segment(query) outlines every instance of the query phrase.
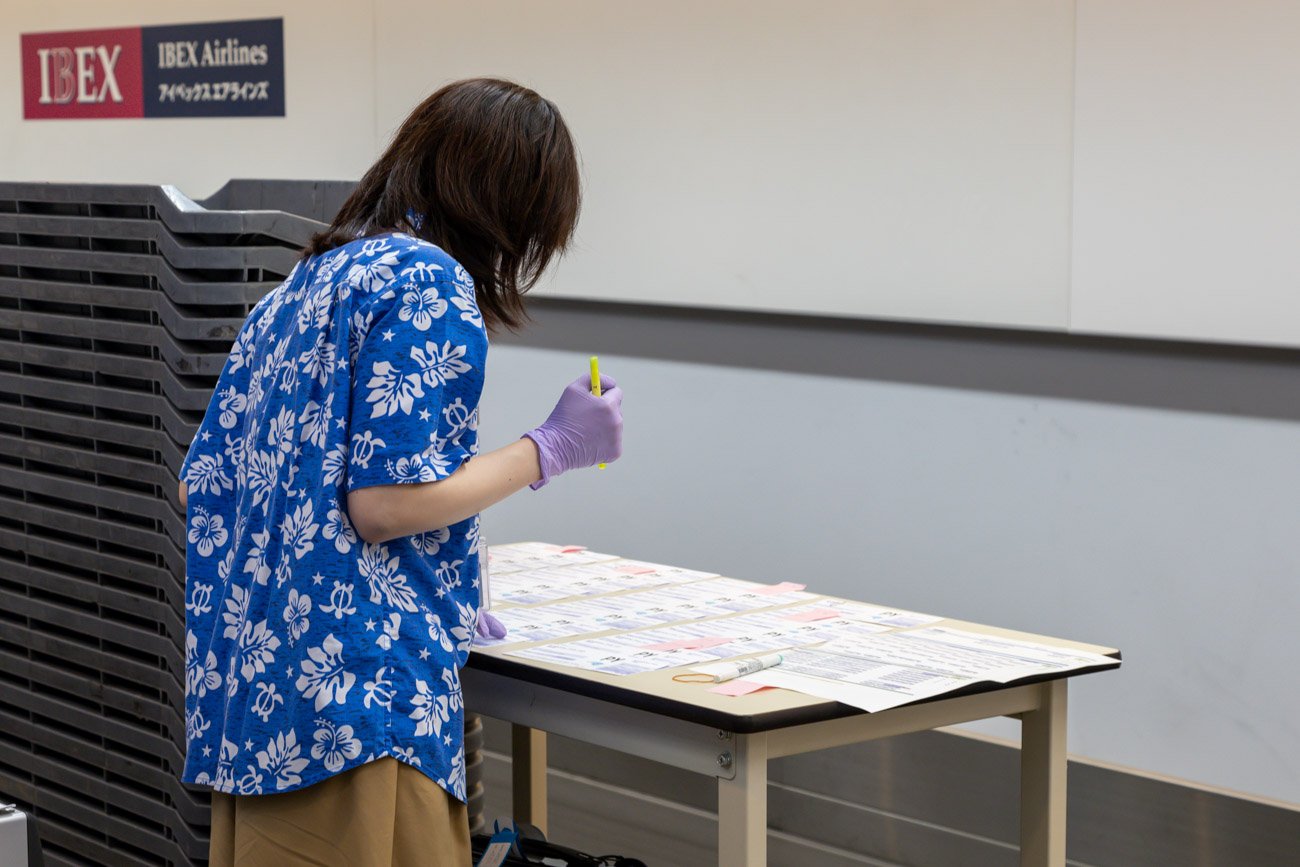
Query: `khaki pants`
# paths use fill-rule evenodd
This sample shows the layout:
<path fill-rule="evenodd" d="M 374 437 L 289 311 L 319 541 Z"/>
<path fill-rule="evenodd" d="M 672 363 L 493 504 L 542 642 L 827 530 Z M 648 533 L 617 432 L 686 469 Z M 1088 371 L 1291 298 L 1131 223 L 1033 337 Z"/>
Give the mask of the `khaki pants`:
<path fill-rule="evenodd" d="M 391 757 L 384 757 L 301 789 L 286 793 L 243 796 L 213 793 L 210 867 L 416 867 L 469 867 L 472 862 L 466 805 L 455 799 L 423 773 Z"/>

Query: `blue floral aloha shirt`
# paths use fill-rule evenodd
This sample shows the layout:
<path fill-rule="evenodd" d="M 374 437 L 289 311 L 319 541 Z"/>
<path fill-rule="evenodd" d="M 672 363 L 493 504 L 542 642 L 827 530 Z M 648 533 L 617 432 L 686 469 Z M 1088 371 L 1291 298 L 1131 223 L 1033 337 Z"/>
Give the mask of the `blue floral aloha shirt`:
<path fill-rule="evenodd" d="M 182 780 L 234 794 L 274 793 L 301 788 L 379 757 L 392 756 L 419 769 L 460 800 L 465 800 L 462 700 L 458 672 L 469 652 L 477 617 L 480 542 L 477 516 L 445 528 L 371 545 L 359 539 L 347 518 L 346 491 L 372 485 L 427 482 L 446 478 L 477 452 L 478 406 L 488 343 L 470 276 L 452 257 L 430 243 L 400 233 L 366 237 L 300 262 L 282 284 L 258 302 L 240 329 L 180 475 L 188 487 L 186 678 L 187 758 Z"/>

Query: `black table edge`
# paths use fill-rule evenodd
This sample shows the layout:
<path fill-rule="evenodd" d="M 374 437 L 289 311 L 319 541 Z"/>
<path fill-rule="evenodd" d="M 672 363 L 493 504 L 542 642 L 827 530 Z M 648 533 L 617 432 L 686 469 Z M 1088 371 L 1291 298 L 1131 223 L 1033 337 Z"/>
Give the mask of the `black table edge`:
<path fill-rule="evenodd" d="M 500 657 L 471 652 L 466 667 L 515 679 L 527 683 L 546 687 L 739 734 L 755 733 L 869 713 L 859 708 L 833 701 L 810 706 L 748 715 L 731 714 L 557 671 L 542 668 Z M 1003 684 L 991 681 L 975 683 L 961 689 L 902 705 L 911 706 L 1115 669 L 1121 666 L 1122 654 L 1116 651 L 1110 655 L 1116 662 L 1049 674 L 1032 676 Z"/>

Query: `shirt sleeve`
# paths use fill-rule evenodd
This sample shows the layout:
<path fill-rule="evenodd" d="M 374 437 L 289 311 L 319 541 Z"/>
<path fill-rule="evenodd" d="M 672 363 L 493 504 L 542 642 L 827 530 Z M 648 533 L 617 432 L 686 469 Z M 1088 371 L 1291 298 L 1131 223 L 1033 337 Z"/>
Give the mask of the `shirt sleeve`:
<path fill-rule="evenodd" d="M 477 451 L 478 405 L 483 382 L 487 340 L 481 325 L 462 315 L 451 302 L 458 292 L 453 282 L 439 277 L 428 281 L 408 282 L 371 299 L 360 321 L 370 320 L 352 367 L 349 426 L 349 456 L 346 491 L 376 485 L 438 481 L 452 474 Z"/>

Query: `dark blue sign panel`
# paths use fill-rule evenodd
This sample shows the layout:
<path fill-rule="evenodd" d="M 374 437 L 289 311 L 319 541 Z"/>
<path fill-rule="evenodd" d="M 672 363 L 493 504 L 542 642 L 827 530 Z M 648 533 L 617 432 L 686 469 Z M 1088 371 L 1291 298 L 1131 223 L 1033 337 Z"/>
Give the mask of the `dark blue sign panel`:
<path fill-rule="evenodd" d="M 283 18 L 142 27 L 141 48 L 143 64 L 143 116 L 153 117 L 285 116 Z"/>

